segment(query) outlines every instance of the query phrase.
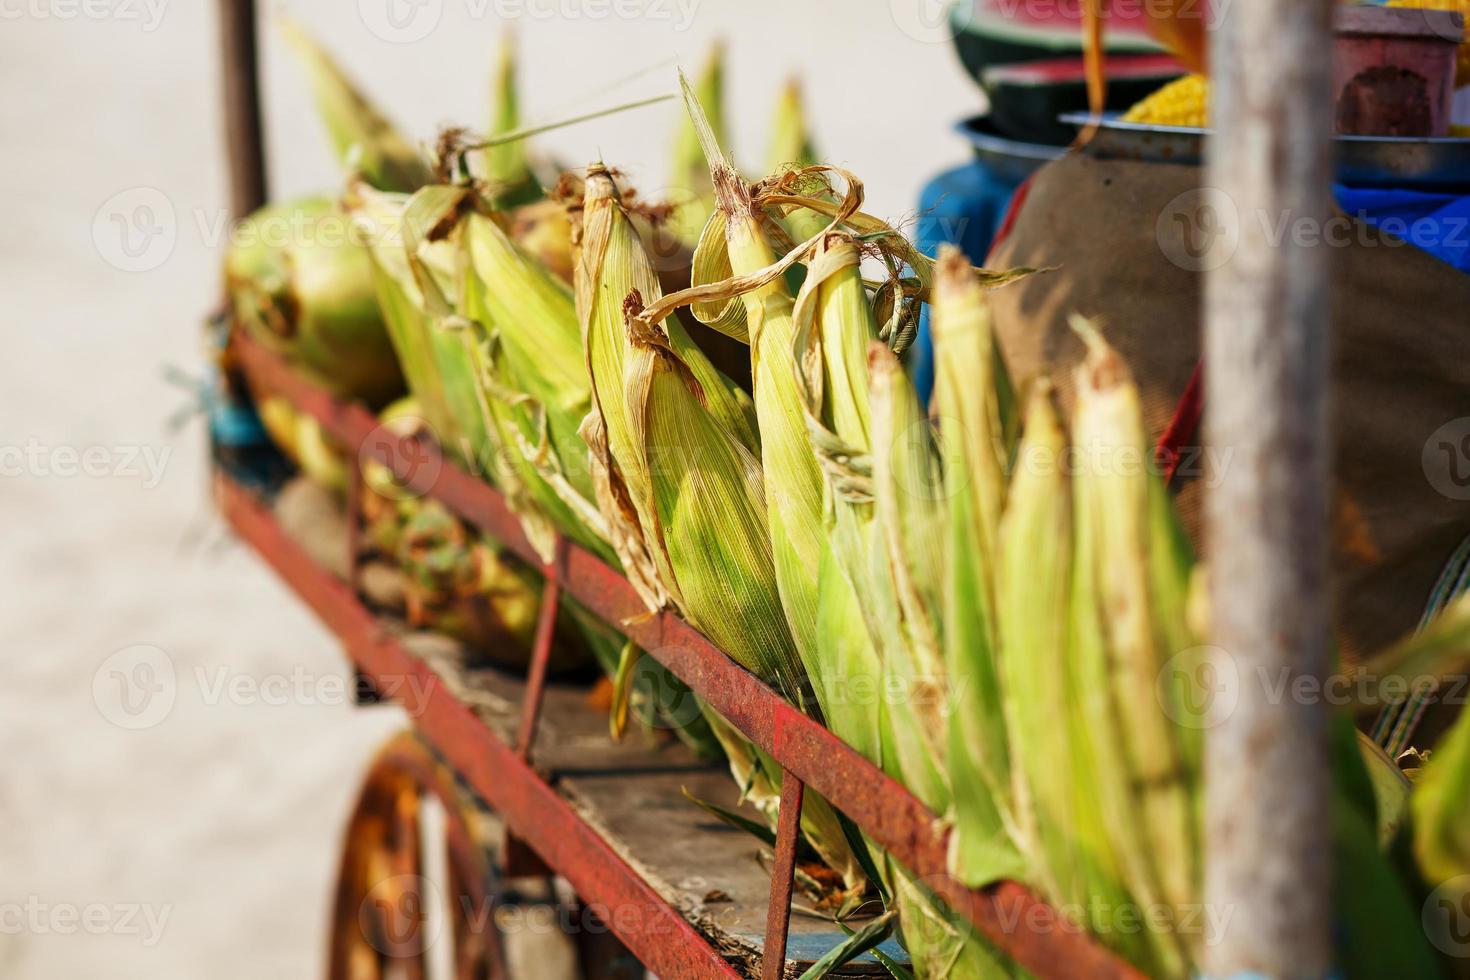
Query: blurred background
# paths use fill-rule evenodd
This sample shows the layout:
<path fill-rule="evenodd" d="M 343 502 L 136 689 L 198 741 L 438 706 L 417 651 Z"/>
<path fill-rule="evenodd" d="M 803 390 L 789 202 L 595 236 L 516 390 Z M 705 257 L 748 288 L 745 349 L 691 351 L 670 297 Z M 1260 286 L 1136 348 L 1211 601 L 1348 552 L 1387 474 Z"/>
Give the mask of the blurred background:
<path fill-rule="evenodd" d="M 333 641 L 254 557 L 232 542 L 211 509 L 200 398 L 206 367 L 200 323 L 221 299 L 220 267 L 228 229 L 215 3 L 202 0 L 0 0 L 0 182 L 8 208 L 0 233 L 9 355 L 0 362 L 0 509 L 7 531 L 0 562 L 9 680 L 0 690 L 0 977 L 106 976 L 110 978 L 320 976 L 340 831 L 371 752 L 405 722 L 395 707 L 351 708 L 350 677 Z M 716 37 L 727 41 L 728 118 L 737 159 L 755 167 L 763 160 L 774 97 L 788 75 L 801 76 L 815 138 L 827 159 L 862 174 L 871 212 L 898 222 L 911 218 L 923 183 L 969 152 L 950 126 L 983 102 L 955 58 L 939 0 L 824 4 L 737 0 L 300 0 L 262 5 L 265 108 L 272 197 L 336 188 L 337 171 L 299 73 L 270 22 L 288 11 L 319 37 L 406 130 L 427 141 L 441 124 L 486 125 L 493 46 L 507 27 L 519 34 L 524 118 L 544 122 L 673 90 L 675 64 L 695 69 Z M 669 102 L 546 134 L 537 147 L 574 167 L 601 156 L 652 195 L 663 185 L 677 107 Z"/>

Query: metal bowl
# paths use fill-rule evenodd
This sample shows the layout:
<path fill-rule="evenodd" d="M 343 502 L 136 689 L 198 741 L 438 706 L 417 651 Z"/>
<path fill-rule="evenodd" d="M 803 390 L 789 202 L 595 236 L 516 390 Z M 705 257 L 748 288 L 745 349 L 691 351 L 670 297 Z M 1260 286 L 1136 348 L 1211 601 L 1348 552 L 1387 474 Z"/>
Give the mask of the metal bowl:
<path fill-rule="evenodd" d="M 1066 147 L 1021 141 L 999 134 L 986 113 L 960 121 L 953 129 L 970 143 L 976 157 L 992 175 L 1018 183 L 1028 177 L 1046 163 L 1060 157 L 1067 151 Z"/>
<path fill-rule="evenodd" d="M 1470 139 L 1453 137 L 1334 136 L 1337 155 L 1337 181 L 1351 185 L 1451 190 L 1470 188 Z M 1104 158 L 1197 165 L 1203 160 L 1205 138 L 1211 130 L 1201 128 L 1160 126 L 1128 122 L 1106 115 L 1099 120 L 1096 134 L 1086 148 L 1087 153 Z M 1070 113 L 1059 116 L 1060 121 L 1081 128 L 1095 120 L 1087 113 Z"/>

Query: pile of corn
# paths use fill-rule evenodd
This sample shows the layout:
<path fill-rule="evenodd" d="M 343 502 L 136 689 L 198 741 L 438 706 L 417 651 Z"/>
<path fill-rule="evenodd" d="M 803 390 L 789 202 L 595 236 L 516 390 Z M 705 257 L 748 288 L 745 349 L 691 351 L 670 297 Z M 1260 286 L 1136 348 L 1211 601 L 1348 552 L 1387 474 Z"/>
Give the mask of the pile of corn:
<path fill-rule="evenodd" d="M 1181 127 L 1204 128 L 1209 125 L 1209 81 L 1204 75 L 1189 74 L 1168 83 L 1127 110 L 1122 117 L 1123 121 L 1151 125 Z"/>
<path fill-rule="evenodd" d="M 1122 117 L 1122 121 L 1161 126 L 1204 128 L 1209 126 L 1209 108 L 1210 88 L 1208 78 L 1203 74 L 1191 73 L 1168 83 L 1128 109 Z M 1470 22 L 1470 0 L 1386 0 L 1386 7 L 1458 11 Z M 1470 85 L 1470 38 L 1457 48 L 1455 87 Z"/>
<path fill-rule="evenodd" d="M 736 660 L 909 788 L 951 826 L 951 872 L 974 887 L 1007 878 L 1025 881 L 1141 970 L 1167 978 L 1194 974 L 1208 933 L 1200 929 L 1203 714 L 1195 565 L 1165 488 L 1151 469 L 1137 386 L 1099 324 L 1075 323 L 1088 348 L 1072 417 L 1063 419 L 1045 382 L 1015 385 L 991 330 L 986 292 L 1032 270 L 978 271 L 953 249 L 927 258 L 890 225 L 862 211 L 863 184 L 849 172 L 816 164 L 793 87 L 782 96 L 769 176 L 751 183 L 733 166 L 722 144 L 717 57 L 687 99 L 675 181 L 686 197 L 662 224 L 618 173 L 599 162 L 560 180 L 553 200 L 520 140 L 442 141 L 433 166 L 412 167 L 360 95 L 322 100 L 360 115 L 346 151 L 355 176 L 342 202 L 354 222 L 386 336 L 433 437 L 462 465 L 498 486 L 546 557 L 564 536 L 622 570 L 651 610 L 674 609 Z M 1470 721 L 1437 752 L 1404 808 L 1414 828 L 1393 830 L 1373 790 L 1400 778 L 1387 761 L 1368 769 L 1344 720 L 1335 774 L 1340 799 L 1332 838 L 1339 864 L 1340 959 L 1345 975 L 1433 970 L 1413 893 L 1470 871 L 1462 813 L 1470 792 Z M 890 910 L 919 977 L 1010 977 L 1024 973 L 913 876 L 809 793 L 801 827 L 857 904 L 869 887 Z M 500 596 L 497 622 L 523 643 L 536 583 L 438 512 L 400 508 L 379 474 L 384 534 L 431 598 Z M 774 820 L 781 769 L 711 710 L 683 732 L 697 746 L 722 748 L 746 798 Z M 564 611 L 615 678 L 614 689 L 650 718 L 676 685 L 664 676 L 640 694 L 631 680 L 650 663 L 572 605 Z M 937 379 L 933 406 L 922 405 L 901 364 L 923 305 L 931 308 Z M 733 382 L 694 338 L 699 323 L 734 340 L 748 359 L 750 391 Z M 693 249 L 689 283 L 669 283 L 654 258 L 670 233 Z M 1420 643 L 1391 652 L 1400 665 L 1428 644 L 1470 643 L 1469 606 Z M 1384 855 L 1398 833 L 1415 841 L 1424 877 L 1401 879 Z M 505 66 L 494 128 L 509 135 L 520 126 Z M 1176 97 L 1203 90 L 1198 78 L 1177 83 Z M 319 68 L 313 76 L 340 86 L 340 73 Z M 299 423 L 275 429 L 303 444 Z M 526 589 L 495 593 L 517 575 Z"/>

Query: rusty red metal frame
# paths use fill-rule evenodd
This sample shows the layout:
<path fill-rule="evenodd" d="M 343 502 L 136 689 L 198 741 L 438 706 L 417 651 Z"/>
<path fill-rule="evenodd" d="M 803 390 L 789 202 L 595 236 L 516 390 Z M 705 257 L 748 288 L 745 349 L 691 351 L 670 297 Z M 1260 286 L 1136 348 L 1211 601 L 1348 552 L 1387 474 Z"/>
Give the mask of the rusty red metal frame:
<path fill-rule="evenodd" d="M 786 783 L 809 786 L 850 818 L 996 946 L 1038 977 L 1140 978 L 1142 974 L 1112 954 L 1023 885 L 1009 881 L 971 890 L 947 873 L 948 829 L 914 796 L 820 724 L 800 712 L 672 612 L 651 616 L 625 577 L 582 548 L 564 543 L 544 569 L 548 578 L 656 658 L 784 768 Z M 352 453 L 379 461 L 410 489 L 434 498 L 532 564 L 542 562 L 499 492 L 451 463 L 428 441 L 386 433 L 364 406 L 343 403 L 293 371 L 279 356 L 237 333 L 238 361 L 258 385 L 283 397 L 314 418 Z M 612 889 L 646 902 L 652 891 L 599 839 L 583 825 L 564 842 L 543 847 L 549 826 L 565 827 L 570 814 L 519 753 L 502 744 L 441 688 L 433 704 L 419 718 L 426 733 L 500 809 L 503 801 L 517 812 L 506 817 L 518 832 L 525 825 L 533 848 L 582 892 L 580 881 L 595 885 L 589 899 Z M 329 625 L 366 656 L 362 667 L 430 675 L 428 668 L 382 637 L 368 614 L 348 615 L 335 595 Z M 790 896 L 789 866 L 773 876 L 773 906 L 781 905 L 771 922 L 783 943 Z M 268 559 L 293 546 L 259 526 L 259 518 L 236 501 L 235 508 L 255 522 L 250 528 Z M 677 955 L 676 964 L 705 963 L 709 948 L 686 921 L 679 917 L 678 937 L 694 940 L 699 950 Z M 643 961 L 662 976 L 682 976 L 663 963 L 678 943 L 656 943 L 660 962 Z M 522 725 L 533 732 L 540 691 L 531 692 Z M 618 934 L 641 959 L 650 942 Z M 792 828 L 778 846 L 794 845 L 795 820 L 781 820 Z M 523 734 L 520 748 L 529 750 L 530 738 Z M 293 570 L 276 563 L 285 578 Z M 305 583 L 319 593 L 325 586 Z"/>
<path fill-rule="evenodd" d="M 789 930 L 796 855 L 804 793 L 804 783 L 791 773 L 783 769 L 776 845 L 762 965 L 762 980 L 782 980 Z"/>
<path fill-rule="evenodd" d="M 242 539 L 251 544 L 339 638 L 360 669 L 383 691 L 413 690 L 416 701 L 412 706 L 418 731 L 539 855 L 569 881 L 583 901 L 616 910 L 608 925 L 640 960 L 664 978 L 740 977 L 730 964 L 581 818 L 522 757 L 449 691 L 428 665 L 401 647 L 347 585 L 315 563 L 250 492 L 222 475 L 214 483 L 220 508 Z"/>

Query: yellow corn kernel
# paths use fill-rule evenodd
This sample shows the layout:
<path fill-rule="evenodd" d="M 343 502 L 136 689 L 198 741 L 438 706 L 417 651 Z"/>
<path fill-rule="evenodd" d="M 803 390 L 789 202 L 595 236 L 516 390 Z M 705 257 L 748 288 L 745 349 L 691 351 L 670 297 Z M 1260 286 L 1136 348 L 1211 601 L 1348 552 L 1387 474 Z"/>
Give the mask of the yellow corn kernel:
<path fill-rule="evenodd" d="M 1202 128 L 1208 126 L 1209 82 L 1203 75 L 1190 74 L 1170 82 L 1130 108 L 1122 117 L 1123 121 L 1152 125 Z"/>

